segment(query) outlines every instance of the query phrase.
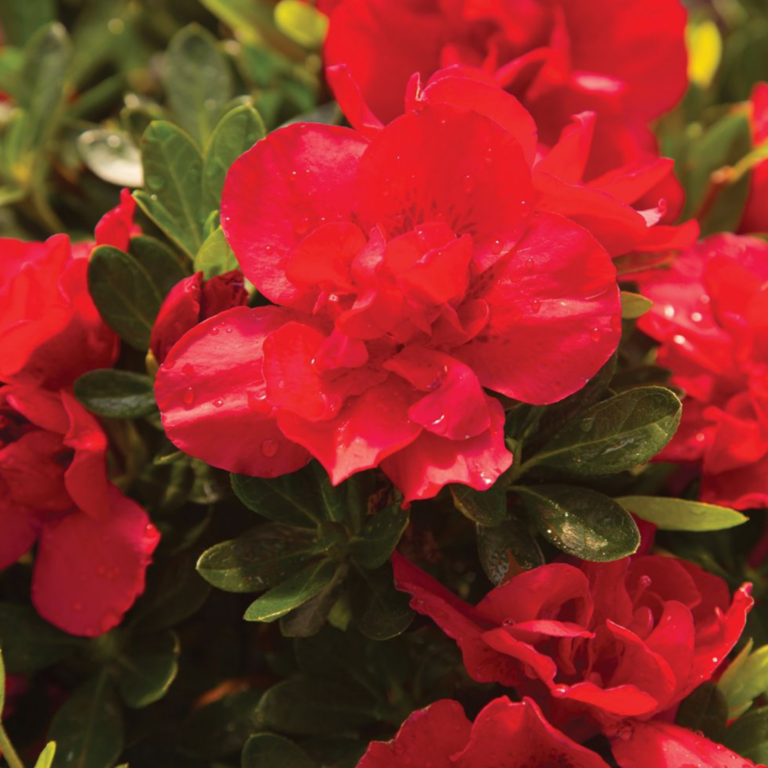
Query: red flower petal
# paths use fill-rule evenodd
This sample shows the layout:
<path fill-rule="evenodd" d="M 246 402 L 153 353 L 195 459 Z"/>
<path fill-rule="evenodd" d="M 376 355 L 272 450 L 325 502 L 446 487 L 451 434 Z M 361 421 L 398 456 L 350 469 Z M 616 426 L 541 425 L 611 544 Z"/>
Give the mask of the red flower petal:
<path fill-rule="evenodd" d="M 150 340 L 150 349 L 159 363 L 163 362 L 169 350 L 185 333 L 196 325 L 200 319 L 200 305 L 203 281 L 203 272 L 197 273 L 178 282 L 171 290 L 165 298 L 152 328 Z"/>
<path fill-rule="evenodd" d="M 97 636 L 116 626 L 144 588 L 145 571 L 159 540 L 159 535 L 143 509 L 110 485 L 108 513 L 98 519 L 76 512 L 56 521 L 45 524 L 40 538 L 33 579 L 32 599 L 41 616 L 66 632 L 89 637 Z"/>
<path fill-rule="evenodd" d="M 141 231 L 133 222 L 136 204 L 129 190 L 123 189 L 120 196 L 120 204 L 101 218 L 95 229 L 95 237 L 96 245 L 109 245 L 124 251 L 128 250 L 131 235 Z"/>
<path fill-rule="evenodd" d="M 184 451 L 217 467 L 234 472 L 269 477 L 294 471 L 304 465 L 309 458 L 306 451 L 285 438 L 272 416 L 272 406 L 267 402 L 262 367 L 262 347 L 265 336 L 295 318 L 291 312 L 272 307 L 252 309 L 239 307 L 220 314 L 198 325 L 186 334 L 171 350 L 156 379 L 155 392 L 168 438 Z"/>
<path fill-rule="evenodd" d="M 14 564 L 21 557 L 29 551 L 36 540 L 40 522 L 34 510 L 23 506 L 14 501 L 9 488 L 0 476 L 0 528 L 2 532 L 0 539 L 0 571 Z"/>
<path fill-rule="evenodd" d="M 222 226 L 245 274 L 268 299 L 280 304 L 311 310 L 314 303 L 310 291 L 296 287 L 286 277 L 285 268 L 296 247 L 307 234 L 326 221 L 350 220 L 357 198 L 356 182 L 359 159 L 369 143 L 351 129 L 307 124 L 294 124 L 271 134 L 235 161 L 227 176 L 222 199 Z"/>
<path fill-rule="evenodd" d="M 528 403 L 543 404 L 555 402 L 580 389 L 599 369 L 615 350 L 621 333 L 619 295 L 610 258 L 588 232 L 558 215 L 540 213 L 535 216 L 531 226 L 515 252 L 484 275 L 470 290 L 470 295 L 485 300 L 490 308 L 490 320 L 485 329 L 470 343 L 453 351 L 455 356 L 468 364 L 477 374 L 483 386 Z"/>

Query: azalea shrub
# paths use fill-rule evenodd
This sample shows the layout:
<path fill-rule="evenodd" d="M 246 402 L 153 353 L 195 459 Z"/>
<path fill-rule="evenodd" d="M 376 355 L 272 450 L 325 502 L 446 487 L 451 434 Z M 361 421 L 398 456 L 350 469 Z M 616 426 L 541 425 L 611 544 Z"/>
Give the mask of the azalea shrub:
<path fill-rule="evenodd" d="M 0 762 L 18 768 L 750 768 L 768 765 L 768 47 L 768 11 L 760 0 L 3 0 L 0 4 Z"/>

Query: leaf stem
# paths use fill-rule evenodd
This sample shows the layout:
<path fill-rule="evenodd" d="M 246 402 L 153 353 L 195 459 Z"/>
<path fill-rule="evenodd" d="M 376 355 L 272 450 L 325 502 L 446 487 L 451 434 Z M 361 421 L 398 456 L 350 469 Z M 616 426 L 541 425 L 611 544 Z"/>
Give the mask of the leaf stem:
<path fill-rule="evenodd" d="M 24 764 L 20 757 L 13 746 L 2 723 L 0 723 L 0 752 L 10 767 L 11 768 L 25 768 Z"/>

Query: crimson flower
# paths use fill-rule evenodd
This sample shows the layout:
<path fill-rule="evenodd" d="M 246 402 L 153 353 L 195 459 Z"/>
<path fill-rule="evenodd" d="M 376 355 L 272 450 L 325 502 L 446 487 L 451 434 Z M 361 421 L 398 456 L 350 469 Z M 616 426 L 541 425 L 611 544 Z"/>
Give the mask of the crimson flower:
<path fill-rule="evenodd" d="M 158 374 L 155 390 L 167 435 L 181 449 L 217 467 L 261 477 L 293 472 L 314 455 L 337 484 L 357 471 L 380 466 L 410 500 L 432 497 L 444 484 L 458 482 L 483 490 L 512 464 L 503 441 L 503 409 L 485 388 L 528 403 L 548 404 L 579 390 L 615 350 L 620 334 L 618 289 L 610 256 L 586 229 L 551 209 L 538 208 L 531 178 L 531 154 L 518 139 L 532 123 L 504 125 L 472 109 L 435 104 L 400 117 L 368 139 L 346 128 L 300 124 L 277 130 L 236 161 L 227 177 L 222 204 L 222 226 L 246 276 L 275 306 L 231 309 L 194 327 L 172 348 Z"/>
<path fill-rule="evenodd" d="M 631 740 L 635 723 L 667 712 L 712 675 L 740 637 L 752 602 L 749 585 L 742 586 L 732 601 L 724 581 L 685 561 L 645 554 L 610 563 L 548 564 L 518 575 L 492 591 L 476 606 L 466 604 L 396 552 L 393 558 L 397 588 L 412 595 L 411 607 L 430 617 L 460 646 L 469 675 L 479 682 L 500 682 L 541 698 L 547 704 L 549 720 L 568 732 L 588 736 L 601 729 L 623 743 Z"/>
<path fill-rule="evenodd" d="M 551 147 L 572 115 L 586 110 L 597 113 L 598 148 L 589 175 L 596 175 L 655 151 L 655 142 L 646 124 L 679 102 L 687 86 L 685 38 L 686 11 L 679 0 L 479 0 L 342 0 L 319 5 L 331 16 L 324 54 L 326 65 L 347 64 L 376 116 L 387 122 L 402 113 L 401 94 L 414 71 L 426 78 L 440 68 L 456 64 L 482 68 L 493 75 L 501 86 L 519 98 L 536 119 L 542 143 Z"/>
<path fill-rule="evenodd" d="M 42 243 L 0 238 L 0 382 L 32 384 L 54 389 L 71 385 L 81 374 L 96 368 L 110 367 L 118 355 L 119 339 L 103 321 L 88 292 L 87 277 L 88 257 L 95 243 L 85 243 L 72 246 L 67 235 L 56 235 Z M 96 229 L 96 244 L 107 244 L 126 249 L 129 235 L 134 229 L 132 218 L 135 206 L 133 199 L 125 191 L 119 206 L 105 215 Z"/>
<path fill-rule="evenodd" d="M 741 233 L 762 233 L 768 231 L 768 163 L 764 159 L 752 169 L 749 195 L 739 228 Z M 750 103 L 750 118 L 752 141 L 754 148 L 768 141 L 768 83 L 758 83 L 753 90 Z"/>
<path fill-rule="evenodd" d="M 503 696 L 491 702 L 479 713 L 474 723 L 468 721 L 458 701 L 442 700 L 412 714 L 390 743 L 372 742 L 356 768 L 410 768 L 420 766 L 435 768 L 529 768 L 533 766 L 567 766 L 571 768 L 608 768 L 607 763 L 595 753 L 577 744 L 551 726 L 531 698 L 516 703 Z"/>
<path fill-rule="evenodd" d="M 0 530 L 0 569 L 12 565 L 37 542 L 31 598 L 41 616 L 65 631 L 75 635 L 96 636 L 116 626 L 144 588 L 144 574 L 160 537 L 144 510 L 108 482 L 106 468 L 107 439 L 97 421 L 66 391 L 54 393 L 28 386 L 16 385 L 0 387 Z"/>
<path fill-rule="evenodd" d="M 210 318 L 227 309 L 246 304 L 248 300 L 248 295 L 245 289 L 243 275 L 238 269 L 227 273 L 215 276 L 208 280 L 203 280 L 203 273 L 199 272 L 177 283 L 165 298 L 152 329 L 150 344 L 150 348 L 156 360 L 162 363 L 171 347 L 189 330 L 203 320 Z"/>
<path fill-rule="evenodd" d="M 658 362 L 674 371 L 672 382 L 686 391 L 680 428 L 659 458 L 679 462 L 698 462 L 702 466 L 701 500 L 743 509 L 768 506 L 768 245 L 752 237 L 727 235 L 712 236 L 680 255 L 670 269 L 649 274 L 642 282 L 643 292 L 655 302 L 652 311 L 640 321 L 640 328 L 660 342 Z"/>

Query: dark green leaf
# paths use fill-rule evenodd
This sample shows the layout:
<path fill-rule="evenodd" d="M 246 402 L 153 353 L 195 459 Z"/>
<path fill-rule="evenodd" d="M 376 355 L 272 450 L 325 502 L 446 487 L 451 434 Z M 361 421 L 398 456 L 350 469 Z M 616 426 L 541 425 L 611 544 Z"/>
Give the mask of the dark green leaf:
<path fill-rule="evenodd" d="M 284 581 L 298 571 L 321 551 L 314 533 L 310 531 L 273 523 L 266 523 L 255 528 L 236 539 L 219 543 L 202 554 L 197 565 L 198 572 L 209 584 L 226 591 L 247 593 L 268 589 Z"/>
<path fill-rule="evenodd" d="M 492 527 L 501 524 L 507 517 L 507 502 L 505 490 L 500 483 L 485 491 L 478 491 L 463 485 L 453 485 L 449 486 L 454 505 L 462 514 L 479 525 Z"/>
<path fill-rule="evenodd" d="M 415 613 L 410 609 L 408 596 L 395 590 L 392 566 L 388 563 L 375 571 L 360 569 L 349 582 L 349 595 L 354 623 L 362 635 L 374 640 L 386 640 L 401 634 L 412 622 Z"/>
<path fill-rule="evenodd" d="M 401 508 L 400 502 L 402 498 L 398 497 L 394 502 L 381 510 L 366 523 L 359 535 L 350 540 L 350 555 L 358 564 L 368 569 L 376 569 L 385 563 L 398 543 L 409 522 L 409 511 Z"/>
<path fill-rule="evenodd" d="M 118 689 L 123 699 L 130 707 L 141 708 L 153 703 L 163 697 L 175 678 L 178 671 L 178 659 L 180 651 L 178 638 L 174 632 L 166 631 L 157 634 L 140 637 L 129 644 L 118 659 L 119 667 Z"/>
<path fill-rule="evenodd" d="M 85 641 L 62 632 L 41 619 L 31 607 L 2 603 L 0 607 L 0 643 L 8 673 L 28 675 L 53 664 L 67 657 L 79 648 L 83 648 Z"/>
<path fill-rule="evenodd" d="M 340 596 L 344 582 L 348 573 L 348 568 L 347 564 L 342 564 L 337 569 L 332 581 L 314 597 L 302 605 L 280 618 L 280 625 L 281 633 L 287 637 L 299 637 L 304 638 L 313 636 L 322 628 L 330 612 Z"/>
<path fill-rule="evenodd" d="M 226 757 L 241 751 L 249 736 L 261 726 L 259 707 L 261 691 L 244 691 L 239 693 L 231 694 L 192 711 L 182 726 L 179 735 L 179 749 L 186 755 L 206 760 L 213 760 Z"/>
<path fill-rule="evenodd" d="M 133 193 L 137 203 L 156 225 L 192 259 L 202 243 L 201 213 L 202 209 L 202 157 L 193 140 L 179 128 L 166 121 L 152 122 L 142 138 L 142 154 L 146 189 Z"/>
<path fill-rule="evenodd" d="M 761 707 L 750 711 L 743 715 L 729 727 L 723 740 L 724 745 L 733 750 L 746 759 L 750 760 L 756 764 L 765 764 L 768 760 L 768 707 Z"/>
<path fill-rule="evenodd" d="M 206 30 L 193 23 L 179 31 L 172 39 L 168 50 L 164 82 L 171 108 L 180 125 L 203 146 L 218 121 L 225 104 L 233 98 L 233 82 L 228 63 L 218 49 L 216 39 Z"/>
<path fill-rule="evenodd" d="M 587 561 L 600 562 L 616 560 L 634 553 L 640 545 L 640 534 L 632 517 L 623 507 L 611 499 L 592 490 L 562 485 L 542 485 L 533 487 L 515 487 L 515 491 L 521 495 L 531 520 L 542 535 L 554 545 L 566 553 Z"/>
<path fill-rule="evenodd" d="M 232 487 L 237 497 L 246 507 L 271 520 L 293 526 L 314 527 L 321 517 L 318 511 L 318 503 L 313 471 L 308 467 L 299 472 L 272 479 L 265 479 L 235 474 L 231 475 Z"/>
<path fill-rule="evenodd" d="M 270 729 L 292 735 L 319 735 L 345 731 L 358 727 L 375 720 L 375 700 L 338 682 L 308 679 L 295 679 L 282 682 L 271 688 L 264 694 L 259 708 L 264 724 Z"/>
<path fill-rule="evenodd" d="M 678 710 L 676 718 L 676 723 L 681 726 L 697 732 L 716 742 L 721 743 L 725 731 L 728 714 L 728 708 L 724 697 L 714 682 L 706 682 L 700 686 L 683 701 Z"/>
<path fill-rule="evenodd" d="M 123 750 L 123 721 L 120 707 L 108 678 L 104 674 L 86 683 L 72 694 L 54 716 L 48 735 L 57 745 L 57 752 L 53 764 L 55 768 L 111 768 Z"/>
<path fill-rule="evenodd" d="M 477 524 L 477 542 L 479 558 L 484 571 L 492 583 L 497 586 L 522 571 L 543 565 L 545 561 L 539 545 L 530 533 L 526 521 L 520 516 L 515 514 L 494 528 Z"/>
<path fill-rule="evenodd" d="M 624 471 L 651 459 L 669 442 L 679 423 L 682 407 L 679 399 L 669 390 L 659 387 L 643 387 L 625 392 L 590 407 L 562 429 L 529 461 L 529 466 L 540 465 L 579 475 L 604 475 Z"/>
<path fill-rule="evenodd" d="M 302 749 L 288 739 L 272 734 L 265 733 L 252 736 L 245 745 L 242 755 L 242 768 L 315 768 L 316 764 Z"/>
<path fill-rule="evenodd" d="M 218 227 L 207 237 L 194 260 L 195 271 L 203 271 L 206 280 L 217 275 L 236 269 L 239 265 L 234 253 L 227 242 L 221 227 Z"/>
<path fill-rule="evenodd" d="M 713 531 L 731 528 L 747 522 L 748 518 L 737 511 L 724 507 L 681 499 L 644 496 L 633 496 L 616 499 L 623 507 L 637 516 L 655 525 L 662 530 L 691 531 Z"/>
<path fill-rule="evenodd" d="M 174 286 L 189 275 L 188 272 L 173 252 L 159 240 L 145 235 L 136 235 L 131 238 L 129 252 L 145 270 L 152 280 L 161 296 L 165 298 Z"/>
<path fill-rule="evenodd" d="M 153 382 L 149 377 L 127 371 L 107 369 L 89 371 L 75 382 L 74 389 L 76 397 L 88 410 L 100 416 L 111 418 L 137 418 L 151 413 L 156 407 L 154 395 Z"/>
<path fill-rule="evenodd" d="M 231 166 L 236 159 L 266 135 L 266 129 L 258 112 L 248 104 L 239 106 L 225 114 L 216 127 L 205 150 L 203 173 L 206 190 L 210 198 L 209 203 L 212 209 L 219 208 L 225 177 Z"/>
<path fill-rule="evenodd" d="M 333 579 L 336 572 L 337 564 L 333 560 L 324 559 L 309 564 L 289 578 L 267 592 L 251 604 L 246 611 L 244 617 L 248 621 L 272 622 L 305 603 L 323 590 Z"/>
<path fill-rule="evenodd" d="M 105 322 L 129 344 L 139 350 L 144 351 L 148 348 L 152 326 L 162 303 L 162 297 L 146 270 L 131 256 L 111 246 L 102 245 L 96 248 L 92 253 L 88 269 L 88 283 L 91 296 Z"/>

